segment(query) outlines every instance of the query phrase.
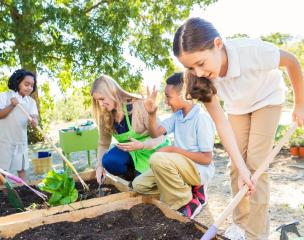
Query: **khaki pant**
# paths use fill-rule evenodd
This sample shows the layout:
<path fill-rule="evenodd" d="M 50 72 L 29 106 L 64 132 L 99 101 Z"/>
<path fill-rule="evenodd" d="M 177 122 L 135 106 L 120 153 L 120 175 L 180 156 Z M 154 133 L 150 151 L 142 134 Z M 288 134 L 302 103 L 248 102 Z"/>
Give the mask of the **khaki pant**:
<path fill-rule="evenodd" d="M 160 194 L 160 200 L 176 210 L 187 204 L 192 198 L 192 186 L 196 186 L 201 184 L 200 175 L 194 162 L 183 155 L 177 153 L 155 152 L 150 159 L 150 163 L 151 169 L 135 178 L 132 184 L 135 191 L 142 194 Z"/>
<path fill-rule="evenodd" d="M 267 106 L 248 114 L 238 115 L 228 115 L 229 120 L 235 134 L 238 146 L 247 166 L 253 174 L 266 158 L 274 144 L 274 139 L 279 120 L 282 107 L 280 104 L 275 106 Z M 269 184 L 268 173 L 264 172 L 260 177 L 257 183 L 256 190 L 252 197 L 245 197 L 235 209 L 233 213 L 233 221 L 245 229 L 247 240 L 256 239 L 268 239 L 269 231 L 269 213 L 268 215 L 270 189 Z M 231 161 L 231 170 L 230 174 L 232 191 L 234 196 L 238 191 L 238 173 L 235 166 Z"/>

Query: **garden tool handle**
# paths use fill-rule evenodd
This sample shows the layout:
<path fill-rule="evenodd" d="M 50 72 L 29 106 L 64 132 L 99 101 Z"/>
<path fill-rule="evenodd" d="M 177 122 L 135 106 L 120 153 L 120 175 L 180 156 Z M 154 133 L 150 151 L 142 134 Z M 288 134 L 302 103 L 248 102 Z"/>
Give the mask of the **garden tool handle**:
<path fill-rule="evenodd" d="M 88 190 L 89 188 L 85 182 L 82 179 L 77 171 L 71 163 L 63 154 L 60 149 L 56 147 L 56 146 L 53 142 L 44 132 L 38 125 L 36 127 L 38 130 L 43 136 L 52 146 L 64 161 L 67 165 L 76 175 L 84 187 Z M 27 117 L 31 122 L 32 120 L 32 118 L 28 113 L 23 107 L 20 103 L 17 105 L 21 110 Z"/>
<path fill-rule="evenodd" d="M 6 180 L 4 176 L 0 173 L 0 180 L 2 183 L 3 185 Z"/>
<path fill-rule="evenodd" d="M 6 171 L 0 168 L 0 173 L 5 175 L 6 176 L 10 179 L 16 182 L 17 183 L 23 183 L 23 180 L 20 178 L 14 175 L 13 175 Z"/>
<path fill-rule="evenodd" d="M 262 174 L 269 166 L 269 165 L 280 150 L 283 146 L 289 139 L 296 129 L 297 128 L 296 124 L 292 124 L 289 129 L 284 135 L 283 137 L 271 151 L 264 162 L 263 162 L 255 172 L 252 177 L 256 179 L 258 179 Z M 248 191 L 248 186 L 246 185 L 245 184 L 235 196 L 221 215 L 215 222 L 214 225 L 219 226 L 228 216 L 239 203 Z"/>
<path fill-rule="evenodd" d="M 234 197 L 230 202 L 223 212 L 221 214 L 207 231 L 201 239 L 202 240 L 209 240 L 215 237 L 218 228 L 231 213 L 235 207 L 236 207 L 246 194 L 249 189 L 247 185 L 244 185 Z M 283 137 L 271 151 L 265 160 L 259 167 L 253 175 L 254 179 L 258 179 L 261 175 L 269 166 L 273 159 L 278 153 L 282 147 L 289 139 L 296 129 L 297 125 L 293 122 L 288 130 L 284 135 Z"/>
<path fill-rule="evenodd" d="M 19 102 L 17 105 L 19 108 L 26 116 L 30 121 L 32 121 L 32 117 L 30 115 Z"/>

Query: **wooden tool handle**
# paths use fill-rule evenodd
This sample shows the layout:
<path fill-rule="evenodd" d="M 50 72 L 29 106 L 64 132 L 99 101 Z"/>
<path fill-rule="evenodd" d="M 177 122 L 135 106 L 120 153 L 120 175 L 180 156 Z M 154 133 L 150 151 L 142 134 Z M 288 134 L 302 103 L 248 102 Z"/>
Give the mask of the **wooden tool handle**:
<path fill-rule="evenodd" d="M 6 180 L 4 176 L 0 173 L 0 180 L 2 183 L 3 185 Z"/>
<path fill-rule="evenodd" d="M 64 161 L 67 165 L 76 175 L 84 187 L 88 190 L 89 188 L 87 185 L 80 176 L 76 169 L 74 167 L 71 163 L 63 154 L 60 149 L 56 147 L 56 146 L 53 142 L 44 132 L 38 125 L 36 127 L 38 130 L 42 135 L 52 146 Z M 22 106 L 23 105 L 19 104 L 17 105 L 20 109 L 27 117 L 31 122 L 32 120 L 32 118 L 28 113 Z"/>
<path fill-rule="evenodd" d="M 257 180 L 261 175 L 269 166 L 269 165 L 285 143 L 287 142 L 296 129 L 297 128 L 296 124 L 293 123 L 290 127 L 288 131 L 284 134 L 284 136 L 272 150 L 260 167 L 259 167 L 253 175 Z M 213 224 L 217 227 L 220 226 L 225 219 L 230 215 L 233 210 L 239 203 L 248 191 L 248 186 L 244 185 L 240 190 L 234 197 L 223 212 L 216 220 Z"/>

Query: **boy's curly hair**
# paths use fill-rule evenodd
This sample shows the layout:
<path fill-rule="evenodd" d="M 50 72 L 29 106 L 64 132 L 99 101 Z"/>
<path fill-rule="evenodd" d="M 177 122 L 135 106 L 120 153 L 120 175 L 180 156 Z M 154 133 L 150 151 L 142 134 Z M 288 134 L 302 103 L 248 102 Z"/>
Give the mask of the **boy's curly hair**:
<path fill-rule="evenodd" d="M 217 92 L 217 91 L 214 85 L 210 79 L 203 77 L 199 77 L 195 76 L 188 71 L 184 73 L 184 77 L 186 84 L 186 99 L 196 99 L 204 103 L 205 102 L 211 102 L 212 98 Z"/>
<path fill-rule="evenodd" d="M 31 72 L 24 69 L 18 69 L 11 75 L 8 81 L 8 88 L 16 92 L 20 91 L 19 90 L 19 84 L 23 81 L 26 76 L 30 76 L 33 77 L 34 81 L 33 91 L 31 92 L 35 92 L 37 87 L 37 82 L 35 74 L 34 74 Z"/>

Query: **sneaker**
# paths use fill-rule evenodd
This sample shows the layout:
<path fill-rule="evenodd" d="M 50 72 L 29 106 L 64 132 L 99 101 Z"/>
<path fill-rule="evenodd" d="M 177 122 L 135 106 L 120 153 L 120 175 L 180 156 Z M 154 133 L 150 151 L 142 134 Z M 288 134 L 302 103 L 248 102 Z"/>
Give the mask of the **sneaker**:
<path fill-rule="evenodd" d="M 247 239 L 245 237 L 245 231 L 237 225 L 235 224 L 231 225 L 233 226 L 228 227 L 224 234 L 224 236 L 232 240 L 243 240 Z"/>
<path fill-rule="evenodd" d="M 187 204 L 179 209 L 177 210 L 180 212 L 185 216 L 191 219 L 192 219 L 197 215 L 199 214 L 202 208 L 202 206 L 200 202 L 195 198 L 194 198 Z"/>
<path fill-rule="evenodd" d="M 205 186 L 204 185 L 201 185 L 197 186 L 193 186 L 192 188 L 193 198 L 197 198 L 200 202 L 203 205 L 201 206 L 205 206 L 207 203 L 207 197 L 205 189 Z"/>

